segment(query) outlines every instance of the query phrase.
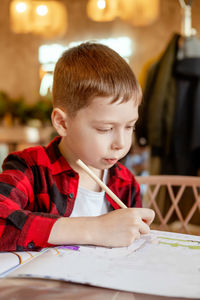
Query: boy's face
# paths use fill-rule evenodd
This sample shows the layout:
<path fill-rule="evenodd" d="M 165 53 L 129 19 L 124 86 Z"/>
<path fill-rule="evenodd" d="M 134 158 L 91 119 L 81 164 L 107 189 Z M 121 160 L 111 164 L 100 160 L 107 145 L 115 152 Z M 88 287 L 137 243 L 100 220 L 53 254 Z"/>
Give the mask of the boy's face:
<path fill-rule="evenodd" d="M 135 123 L 138 117 L 138 105 L 134 105 L 133 99 L 129 100 L 128 102 L 120 103 L 121 99 L 116 102 L 111 104 L 112 97 L 96 97 L 89 106 L 84 108 L 77 112 L 76 116 L 72 118 L 68 117 L 66 135 L 62 140 L 61 145 L 61 149 L 63 154 L 72 166 L 73 166 L 76 159 L 80 159 L 89 166 L 99 169 L 111 168 L 115 163 L 126 155 L 130 148 L 132 143 L 132 135 Z"/>

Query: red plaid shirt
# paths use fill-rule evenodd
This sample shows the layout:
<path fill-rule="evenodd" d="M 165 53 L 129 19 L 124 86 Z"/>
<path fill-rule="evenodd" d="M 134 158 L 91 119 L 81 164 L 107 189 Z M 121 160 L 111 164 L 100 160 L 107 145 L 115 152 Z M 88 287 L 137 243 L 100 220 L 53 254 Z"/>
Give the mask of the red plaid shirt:
<path fill-rule="evenodd" d="M 29 148 L 19 152 L 15 152 L 9 155 L 4 162 L 3 167 L 3 171 L 0 175 L 0 251 L 6 251 L 35 250 L 40 248 L 49 246 L 48 239 L 53 225 L 60 216 L 69 217 L 72 212 L 77 193 L 79 179 L 79 175 L 70 166 L 61 154 L 58 147 L 60 141 L 60 137 L 56 137 L 47 147 L 38 146 Z M 118 163 L 110 169 L 108 187 L 129 207 L 141 207 L 140 191 L 139 186 L 130 172 L 122 164 Z M 107 194 L 106 197 L 114 209 L 120 208 Z"/>

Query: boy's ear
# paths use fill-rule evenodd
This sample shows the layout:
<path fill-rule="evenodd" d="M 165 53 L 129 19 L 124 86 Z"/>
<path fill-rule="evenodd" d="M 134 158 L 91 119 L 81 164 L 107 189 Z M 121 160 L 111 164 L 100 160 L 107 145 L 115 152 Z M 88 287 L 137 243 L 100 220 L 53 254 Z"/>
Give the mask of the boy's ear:
<path fill-rule="evenodd" d="M 67 114 L 62 109 L 58 108 L 54 108 L 52 112 L 51 117 L 52 123 L 57 132 L 60 136 L 66 136 L 67 134 Z"/>

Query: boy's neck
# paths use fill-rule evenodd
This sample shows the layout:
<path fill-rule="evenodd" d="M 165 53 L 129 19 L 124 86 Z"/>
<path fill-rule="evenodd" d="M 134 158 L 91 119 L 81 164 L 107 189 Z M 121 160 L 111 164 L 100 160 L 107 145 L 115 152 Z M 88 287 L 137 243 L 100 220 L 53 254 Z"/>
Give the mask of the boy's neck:
<path fill-rule="evenodd" d="M 79 173 L 79 186 L 83 187 L 89 190 L 91 190 L 97 192 L 101 192 L 102 189 L 101 188 L 90 176 L 83 171 L 81 170 Z M 96 175 L 102 180 L 103 180 L 104 170 L 97 170 L 100 172 L 95 172 L 95 176 Z M 94 173 L 94 170 L 93 171 Z"/>
<path fill-rule="evenodd" d="M 79 175 L 79 185 L 89 190 L 99 192 L 101 191 L 101 187 L 86 173 L 83 169 L 76 164 L 76 158 L 72 155 L 70 155 L 64 151 L 62 141 L 62 139 L 58 147 L 60 151 L 63 156 L 67 161 L 73 170 L 75 170 Z M 101 180 L 103 179 L 104 171 L 99 169 L 93 168 L 90 167 L 95 175 L 101 179 Z"/>

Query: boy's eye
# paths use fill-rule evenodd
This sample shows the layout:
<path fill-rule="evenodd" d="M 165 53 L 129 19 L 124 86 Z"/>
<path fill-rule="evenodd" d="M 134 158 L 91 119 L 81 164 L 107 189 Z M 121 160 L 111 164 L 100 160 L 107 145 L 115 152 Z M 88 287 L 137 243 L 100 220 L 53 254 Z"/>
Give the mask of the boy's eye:
<path fill-rule="evenodd" d="M 104 133 L 102 132 L 108 132 L 112 130 L 112 128 L 97 128 L 97 131 Z"/>
<path fill-rule="evenodd" d="M 131 125 L 126 127 L 128 130 L 135 130 L 135 126 L 134 125 Z"/>

